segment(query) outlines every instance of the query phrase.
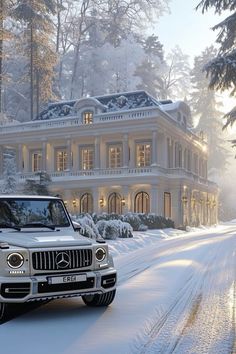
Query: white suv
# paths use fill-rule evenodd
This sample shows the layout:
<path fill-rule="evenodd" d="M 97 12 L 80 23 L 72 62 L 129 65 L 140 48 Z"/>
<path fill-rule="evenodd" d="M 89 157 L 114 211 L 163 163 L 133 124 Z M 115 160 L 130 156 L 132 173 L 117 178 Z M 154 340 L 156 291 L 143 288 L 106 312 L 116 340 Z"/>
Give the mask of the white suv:
<path fill-rule="evenodd" d="M 4 319 L 7 307 L 14 303 L 23 303 L 33 301 L 75 296 L 81 296 L 85 304 L 91 306 L 108 306 L 114 300 L 116 289 L 116 279 L 117 275 L 106 242 L 102 239 L 93 240 L 82 236 L 73 224 L 63 202 L 60 198 L 39 196 L 0 196 L 0 320 Z"/>

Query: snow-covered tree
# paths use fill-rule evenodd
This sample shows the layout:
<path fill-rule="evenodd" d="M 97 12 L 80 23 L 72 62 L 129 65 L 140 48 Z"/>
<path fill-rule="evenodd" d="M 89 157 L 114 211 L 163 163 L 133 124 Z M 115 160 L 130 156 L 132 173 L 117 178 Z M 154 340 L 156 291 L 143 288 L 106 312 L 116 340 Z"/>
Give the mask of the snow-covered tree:
<path fill-rule="evenodd" d="M 201 8 L 203 13 L 204 13 L 211 8 L 215 9 L 215 13 L 222 15 L 223 11 L 227 13 L 226 18 L 222 21 L 214 26 L 212 29 L 218 31 L 218 35 L 216 41 L 220 45 L 218 52 L 213 59 L 206 64 L 205 69 L 210 79 L 210 88 L 218 90 L 231 90 L 231 95 L 236 96 L 236 50 L 235 46 L 236 40 L 236 1 L 216 0 L 202 0 L 199 4 L 197 8 Z M 226 127 L 235 123 L 236 119 L 236 107 L 226 115 L 227 120 L 225 126 Z"/>
<path fill-rule="evenodd" d="M 47 102 L 54 97 L 52 87 L 54 72 L 54 68 L 56 61 L 55 49 L 51 40 L 51 36 L 54 30 L 50 16 L 55 15 L 56 4 L 55 0 L 19 0 L 16 5 L 12 14 L 23 26 L 23 32 L 19 34 L 18 39 L 21 43 L 19 49 L 22 48 L 24 54 L 28 59 L 29 64 L 28 67 L 30 87 L 30 116 L 32 121 L 35 114 L 39 114 L 39 109 L 43 102 Z"/>
<path fill-rule="evenodd" d="M 194 60 L 194 66 L 191 72 L 191 80 L 193 88 L 191 93 L 190 104 L 192 111 L 193 119 L 194 119 L 197 130 L 206 133 L 208 142 L 209 156 L 208 162 L 209 172 L 218 176 L 225 170 L 229 153 L 222 135 L 222 131 L 223 123 L 221 118 L 223 114 L 220 110 L 220 101 L 215 92 L 209 89 L 209 81 L 206 77 L 206 73 L 203 71 L 204 65 L 214 57 L 216 50 L 213 46 L 207 48 L 198 56 Z"/>
<path fill-rule="evenodd" d="M 144 51 L 145 55 L 141 63 L 136 67 L 135 76 L 139 77 L 141 81 L 137 86 L 137 89 L 141 89 L 145 90 L 151 94 L 155 97 L 161 97 L 161 72 L 163 72 L 164 64 L 163 55 L 164 57 L 163 47 L 159 40 L 157 36 L 151 35 L 145 39 L 141 40 L 141 44 Z"/>
<path fill-rule="evenodd" d="M 24 192 L 25 194 L 34 195 L 49 195 L 49 191 L 48 189 L 50 182 L 51 184 L 51 179 L 49 175 L 44 171 L 38 171 L 38 172 L 34 174 L 39 178 L 35 179 L 27 179 L 24 186 Z"/>
<path fill-rule="evenodd" d="M 4 194 L 10 194 L 15 193 L 17 188 L 17 184 L 16 167 L 15 156 L 13 153 L 9 152 L 5 152 L 3 155 L 3 182 L 1 188 L 1 193 Z"/>
<path fill-rule="evenodd" d="M 163 69 L 161 76 L 160 85 L 160 90 L 161 98 L 164 99 L 170 98 L 171 99 L 184 99 L 188 95 L 190 87 L 190 82 L 189 77 L 190 71 L 190 67 L 188 59 L 188 55 L 184 54 L 180 47 L 177 46 L 167 55 L 165 60 L 166 64 Z"/>

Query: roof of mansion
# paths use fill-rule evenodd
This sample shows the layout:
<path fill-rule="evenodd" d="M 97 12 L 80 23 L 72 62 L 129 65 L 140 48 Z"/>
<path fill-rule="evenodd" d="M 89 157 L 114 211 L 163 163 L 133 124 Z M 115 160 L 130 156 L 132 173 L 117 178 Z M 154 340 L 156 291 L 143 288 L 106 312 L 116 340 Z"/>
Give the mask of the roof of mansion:
<path fill-rule="evenodd" d="M 74 116 L 78 110 L 78 107 L 84 106 L 87 107 L 91 105 L 99 107 L 102 113 L 106 113 L 118 111 L 123 111 L 147 107 L 156 107 L 161 105 L 161 102 L 160 102 L 148 94 L 144 91 L 136 91 L 134 92 L 130 92 L 113 94 L 101 96 L 90 97 L 86 97 L 76 100 L 65 101 L 61 101 L 49 104 L 47 108 L 42 111 L 36 118 L 36 120 L 43 120 L 63 117 L 68 116 Z"/>

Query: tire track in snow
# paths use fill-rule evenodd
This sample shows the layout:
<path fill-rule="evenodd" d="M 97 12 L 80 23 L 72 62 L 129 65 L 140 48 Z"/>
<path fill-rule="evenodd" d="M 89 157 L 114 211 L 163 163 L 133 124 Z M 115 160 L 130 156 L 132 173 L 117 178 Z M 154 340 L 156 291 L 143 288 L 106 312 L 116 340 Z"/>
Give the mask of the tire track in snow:
<path fill-rule="evenodd" d="M 150 326 L 143 344 L 133 352 L 141 354 L 156 353 L 154 354 L 164 353 L 166 354 L 176 352 L 181 353 L 185 353 L 185 351 L 178 351 L 177 349 L 188 328 L 187 325 L 194 324 L 199 311 L 202 299 L 202 292 L 204 288 L 205 279 L 208 278 L 208 274 L 211 266 L 217 259 L 221 246 L 221 244 L 216 244 L 211 249 L 211 256 L 207 251 L 201 261 L 205 264 L 205 268 L 203 273 L 200 277 L 196 271 L 186 283 L 184 288 L 180 290 L 180 291 L 166 312 L 160 317 L 154 320 L 155 323 Z M 193 321 L 191 323 L 190 319 L 195 310 Z M 204 351 L 198 353 L 204 354 Z M 210 289 L 213 285 L 213 282 L 210 287 Z"/>

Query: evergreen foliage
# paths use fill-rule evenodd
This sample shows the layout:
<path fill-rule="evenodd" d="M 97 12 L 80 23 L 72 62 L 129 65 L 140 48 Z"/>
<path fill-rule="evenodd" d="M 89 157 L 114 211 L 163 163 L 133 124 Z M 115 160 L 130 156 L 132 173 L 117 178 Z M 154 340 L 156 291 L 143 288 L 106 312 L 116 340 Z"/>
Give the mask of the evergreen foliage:
<path fill-rule="evenodd" d="M 1 193 L 4 194 L 11 194 L 16 192 L 17 187 L 16 168 L 15 156 L 12 152 L 7 152 L 3 154 L 3 183 L 1 187 Z"/>
<path fill-rule="evenodd" d="M 216 55 L 216 49 L 212 46 L 207 48 L 198 56 L 194 60 L 194 66 L 191 72 L 192 92 L 191 91 L 190 105 L 192 109 L 193 119 L 197 125 L 196 128 L 199 132 L 202 131 L 207 135 L 208 148 L 209 152 L 208 165 L 210 175 L 213 173 L 218 176 L 226 169 L 228 153 L 226 146 L 225 140 L 222 135 L 222 129 L 223 125 L 222 118 L 223 113 L 220 110 L 220 103 L 214 91 L 209 89 L 209 81 L 206 77 L 205 73 L 203 70 L 204 66 Z M 214 178 L 214 175 L 210 176 Z"/>
<path fill-rule="evenodd" d="M 30 82 L 30 104 L 31 120 L 33 120 L 34 115 L 39 113 L 39 110 L 43 103 L 47 102 L 51 99 L 55 98 L 52 88 L 52 84 L 54 75 L 54 69 L 56 62 L 56 57 L 52 42 L 50 38 L 53 32 L 53 25 L 50 16 L 55 14 L 56 6 L 55 0 L 19 0 L 16 6 L 12 12 L 12 16 L 24 26 L 23 36 L 19 36 L 20 44 L 22 44 L 18 47 L 23 49 L 23 54 L 28 60 L 28 82 Z"/>
<path fill-rule="evenodd" d="M 30 195 L 49 195 L 49 192 L 48 187 L 51 182 L 51 179 L 49 175 L 44 171 L 39 171 L 34 175 L 39 178 L 37 179 L 27 179 L 24 186 L 24 193 Z"/>
<path fill-rule="evenodd" d="M 235 47 L 236 39 L 236 1 L 216 0 L 202 0 L 199 4 L 197 8 L 201 8 L 203 13 L 204 13 L 211 8 L 215 9 L 215 13 L 220 14 L 225 11 L 227 12 L 227 17 L 222 21 L 214 26 L 212 29 L 218 31 L 218 35 L 216 41 L 220 46 L 219 50 L 216 56 L 205 65 L 205 69 L 210 79 L 209 87 L 218 90 L 231 90 L 231 95 L 236 96 L 236 51 Z M 227 120 L 225 126 L 232 125 L 235 123 L 236 119 L 236 107 L 225 116 Z"/>

